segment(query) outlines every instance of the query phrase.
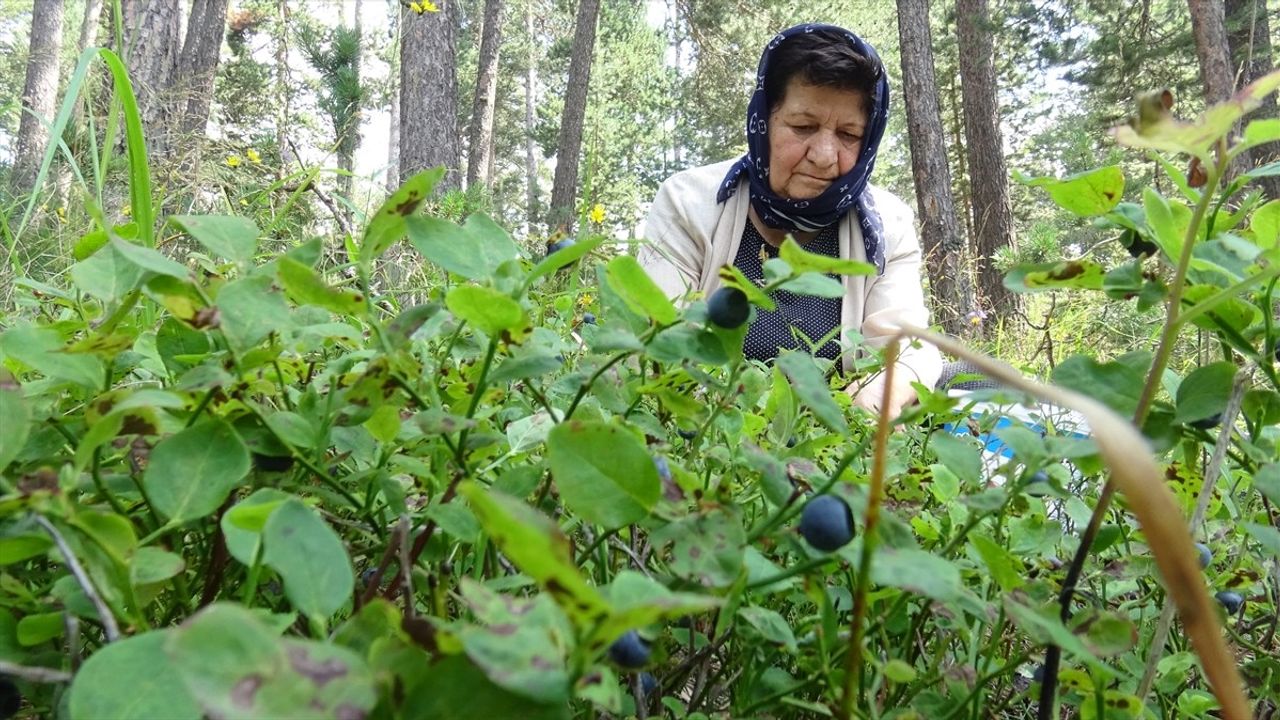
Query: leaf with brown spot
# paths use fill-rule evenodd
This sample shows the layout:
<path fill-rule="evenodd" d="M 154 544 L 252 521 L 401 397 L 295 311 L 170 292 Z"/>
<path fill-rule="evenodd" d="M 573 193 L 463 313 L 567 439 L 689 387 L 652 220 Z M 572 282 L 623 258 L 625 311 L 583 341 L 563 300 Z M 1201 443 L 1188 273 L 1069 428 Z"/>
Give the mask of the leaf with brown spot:
<path fill-rule="evenodd" d="M 446 168 L 438 167 L 417 174 L 407 180 L 385 201 L 377 213 L 373 214 L 360 243 L 358 256 L 361 264 L 369 265 L 406 234 L 406 218 L 413 214 L 444 176 Z"/>

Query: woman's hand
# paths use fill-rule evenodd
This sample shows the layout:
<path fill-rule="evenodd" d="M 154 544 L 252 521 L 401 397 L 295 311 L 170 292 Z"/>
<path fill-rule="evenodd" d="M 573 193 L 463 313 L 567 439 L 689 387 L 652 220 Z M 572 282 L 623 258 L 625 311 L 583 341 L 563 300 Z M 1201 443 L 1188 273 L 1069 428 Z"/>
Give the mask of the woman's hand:
<path fill-rule="evenodd" d="M 880 372 L 873 376 L 851 384 L 844 390 L 852 399 L 854 406 L 863 408 L 874 414 L 878 414 L 885 399 L 886 373 Z M 917 397 L 915 390 L 911 385 L 914 375 L 904 367 L 899 366 L 895 368 L 893 386 L 890 390 L 888 399 L 889 417 L 896 418 L 904 407 L 916 401 Z"/>

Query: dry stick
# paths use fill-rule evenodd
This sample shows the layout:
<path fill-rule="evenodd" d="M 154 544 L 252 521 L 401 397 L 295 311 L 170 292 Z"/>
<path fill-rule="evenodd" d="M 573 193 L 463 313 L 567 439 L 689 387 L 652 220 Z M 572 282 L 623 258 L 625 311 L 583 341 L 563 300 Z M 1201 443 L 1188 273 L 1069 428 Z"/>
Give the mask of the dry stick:
<path fill-rule="evenodd" d="M 907 326 L 899 334 L 922 339 L 949 353 L 976 364 L 988 377 L 1043 400 L 1084 414 L 1111 475 L 1108 485 L 1120 490 L 1131 500 L 1130 505 L 1145 534 L 1170 598 L 1174 601 L 1212 690 L 1221 705 L 1222 720 L 1249 720 L 1251 713 L 1235 658 L 1227 647 L 1200 569 L 1195 549 L 1181 512 L 1149 450 L 1149 444 L 1134 426 L 1097 401 L 1076 392 L 1030 380 L 1007 364 L 971 349 L 956 340 L 923 329 Z"/>
<path fill-rule="evenodd" d="M 103 626 L 107 642 L 113 642 L 118 639 L 120 632 L 113 614 L 97 591 L 83 568 L 78 561 L 64 538 L 54 525 L 42 516 L 34 514 L 34 519 L 46 532 L 50 534 L 62 555 L 65 562 L 87 597 L 95 607 Z"/>
<path fill-rule="evenodd" d="M 869 497 L 865 514 L 863 544 L 854 597 L 849 644 L 845 659 L 846 673 L 838 718 L 848 720 L 852 717 L 855 683 L 861 696 L 862 647 L 865 630 L 866 598 L 870 580 L 870 566 L 876 543 L 880 506 L 883 499 L 883 487 L 887 441 L 890 425 L 890 397 L 897 361 L 899 336 L 894 336 L 885 349 L 884 394 L 882 398 L 875 439 Z"/>
<path fill-rule="evenodd" d="M 0 676 L 13 677 L 29 682 L 38 683 L 58 683 L 69 682 L 72 678 L 71 673 L 51 668 L 25 666 L 5 661 L 0 661 Z"/>
<path fill-rule="evenodd" d="M 1240 372 L 1235 377 L 1231 393 L 1222 420 L 1222 430 L 1219 435 L 1212 455 L 1205 472 L 1201 491 L 1189 525 L 1193 534 L 1202 522 L 1228 450 L 1235 420 L 1241 408 L 1242 398 L 1250 377 L 1249 372 Z M 1145 701 L 1153 683 L 1159 661 L 1164 655 L 1163 650 L 1172 624 L 1175 608 L 1167 604 L 1162 611 L 1149 647 L 1150 651 L 1136 695 L 1140 700 Z"/>
<path fill-rule="evenodd" d="M 416 611 L 412 581 L 411 563 L 408 542 L 410 531 L 410 522 L 407 515 L 401 515 L 397 527 L 395 543 L 398 547 L 400 569 L 400 573 L 403 577 L 403 589 L 404 613 L 406 618 L 413 619 L 416 615 Z"/>

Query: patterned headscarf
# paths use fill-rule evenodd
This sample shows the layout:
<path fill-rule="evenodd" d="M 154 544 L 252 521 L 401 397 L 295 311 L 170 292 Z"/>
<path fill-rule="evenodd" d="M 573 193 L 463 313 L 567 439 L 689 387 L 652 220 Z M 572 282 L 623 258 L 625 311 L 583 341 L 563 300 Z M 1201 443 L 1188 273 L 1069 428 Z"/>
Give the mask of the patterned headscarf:
<path fill-rule="evenodd" d="M 748 151 L 728 172 L 717 194 L 717 202 L 724 202 L 736 192 L 741 175 L 746 172 L 751 194 L 751 202 L 761 220 L 770 227 L 793 232 L 811 232 L 833 224 L 853 208 L 861 226 L 867 258 L 883 273 L 884 269 L 883 223 L 866 188 L 875 163 L 878 147 L 887 123 L 889 96 L 888 81 L 879 57 L 873 48 L 848 30 L 826 24 L 804 24 L 782 31 L 769 42 L 762 55 L 757 74 L 757 84 L 748 106 L 747 138 Z M 766 97 L 765 80 L 774 51 L 785 40 L 796 35 L 817 30 L 831 31 L 845 39 L 854 50 L 874 62 L 879 68 L 865 132 L 858 159 L 850 172 L 837 179 L 818 197 L 805 200 L 793 200 L 781 197 L 771 190 L 768 177 L 769 157 L 768 120 L 771 99 Z"/>

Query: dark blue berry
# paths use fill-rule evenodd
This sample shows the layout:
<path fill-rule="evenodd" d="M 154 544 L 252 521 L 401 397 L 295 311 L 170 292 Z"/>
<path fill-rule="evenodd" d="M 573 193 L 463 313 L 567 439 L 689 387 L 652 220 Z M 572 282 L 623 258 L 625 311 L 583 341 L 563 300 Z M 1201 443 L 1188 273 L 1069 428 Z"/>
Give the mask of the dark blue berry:
<path fill-rule="evenodd" d="M 651 651 L 650 647 L 639 635 L 635 630 L 630 630 L 616 640 L 608 649 L 608 657 L 616 664 L 625 668 L 641 668 L 648 662 Z"/>
<path fill-rule="evenodd" d="M 361 573 L 360 578 L 362 585 L 368 586 L 373 580 L 377 572 L 376 568 L 371 567 L 366 569 Z"/>
<path fill-rule="evenodd" d="M 1244 602 L 1244 598 L 1240 594 L 1233 591 L 1221 591 L 1216 593 L 1215 597 L 1223 606 L 1228 614 L 1236 614 L 1241 608 Z"/>
<path fill-rule="evenodd" d="M 1134 229 L 1126 229 L 1121 237 L 1121 242 L 1125 245 L 1127 250 L 1132 257 L 1137 258 L 1144 256 L 1152 256 L 1160 249 L 1156 244 L 1143 238 Z"/>
<path fill-rule="evenodd" d="M 1204 430 L 1208 430 L 1218 426 L 1221 422 L 1222 418 L 1221 414 L 1216 414 L 1206 418 L 1190 422 L 1189 425 L 1194 428 Z"/>
<path fill-rule="evenodd" d="M 669 464 L 666 458 L 662 456 L 655 456 L 654 461 L 655 467 L 661 480 L 665 482 L 669 482 L 672 481 L 672 475 Z"/>
<path fill-rule="evenodd" d="M 658 690 L 658 683 L 654 675 L 648 672 L 642 672 L 640 675 L 641 688 L 643 695 L 647 696 Z"/>
<path fill-rule="evenodd" d="M 750 305 L 746 295 L 740 289 L 729 287 L 721 287 L 712 294 L 708 301 L 708 317 L 711 322 L 726 329 L 732 329 L 741 326 L 749 317 Z"/>
<path fill-rule="evenodd" d="M 830 552 L 842 547 L 852 539 L 854 532 L 851 510 L 843 499 L 833 495 L 823 495 L 810 500 L 802 510 L 799 528 L 799 532 L 811 546 L 819 550 Z"/>
<path fill-rule="evenodd" d="M 272 472 L 283 472 L 289 470 L 294 464 L 294 458 L 290 456 L 276 456 L 253 453 L 252 458 L 254 467 L 261 471 Z"/>
<path fill-rule="evenodd" d="M 1044 665 L 1037 665 L 1033 671 L 1032 676 L 1033 682 L 1039 683 L 1043 682 L 1044 672 Z"/>
<path fill-rule="evenodd" d="M 0 677 L 0 720 L 6 720 L 16 715 L 20 709 L 22 704 L 22 696 L 17 686 L 10 680 L 4 677 Z"/>
<path fill-rule="evenodd" d="M 680 436 L 681 437 L 687 440 L 692 440 L 697 434 L 697 430 L 692 430 L 678 429 L 677 431 Z"/>
<path fill-rule="evenodd" d="M 547 247 L 547 255 L 549 256 L 559 251 L 569 247 L 575 244 L 572 239 L 566 238 L 550 244 Z"/>
<path fill-rule="evenodd" d="M 786 445 L 787 448 L 793 448 L 797 443 L 797 439 L 794 435 L 787 440 Z"/>
<path fill-rule="evenodd" d="M 1202 569 L 1207 568 L 1212 562 L 1213 555 L 1208 546 L 1202 543 L 1195 543 L 1195 546 L 1198 552 L 1199 563 Z"/>
<path fill-rule="evenodd" d="M 596 325 L 596 317 L 592 312 L 587 312 L 583 314 L 582 319 L 583 323 L 587 324 Z"/>

